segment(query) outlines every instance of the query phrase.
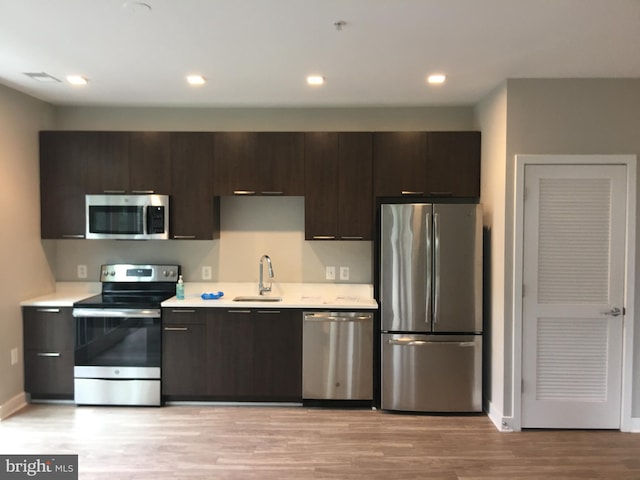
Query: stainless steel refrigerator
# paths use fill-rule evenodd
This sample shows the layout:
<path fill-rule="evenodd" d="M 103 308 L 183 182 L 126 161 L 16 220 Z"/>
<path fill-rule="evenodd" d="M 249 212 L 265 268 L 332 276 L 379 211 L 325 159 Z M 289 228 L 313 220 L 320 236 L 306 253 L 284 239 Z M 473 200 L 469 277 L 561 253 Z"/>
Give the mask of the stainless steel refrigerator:
<path fill-rule="evenodd" d="M 381 313 L 381 408 L 386 410 L 436 412 L 477 412 L 482 410 L 482 224 L 481 206 L 477 204 L 440 204 L 414 203 L 410 204 L 382 204 L 380 213 L 379 282 L 379 297 Z"/>

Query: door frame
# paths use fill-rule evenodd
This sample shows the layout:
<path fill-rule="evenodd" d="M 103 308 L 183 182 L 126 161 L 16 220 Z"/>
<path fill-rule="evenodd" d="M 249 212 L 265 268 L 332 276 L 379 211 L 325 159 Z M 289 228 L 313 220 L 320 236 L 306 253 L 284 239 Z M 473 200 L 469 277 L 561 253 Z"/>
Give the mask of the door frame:
<path fill-rule="evenodd" d="M 632 411 L 633 389 L 633 361 L 635 302 L 635 269 L 637 157 L 633 155 L 516 155 L 515 162 L 514 218 L 513 281 L 513 351 L 512 359 L 513 415 L 511 428 L 516 431 L 521 430 L 522 418 L 522 351 L 523 309 L 523 281 L 525 173 L 526 165 L 624 165 L 627 169 L 627 192 L 624 302 L 625 312 L 623 330 L 621 413 L 620 430 L 626 432 L 636 430 L 639 425 L 633 425 Z"/>

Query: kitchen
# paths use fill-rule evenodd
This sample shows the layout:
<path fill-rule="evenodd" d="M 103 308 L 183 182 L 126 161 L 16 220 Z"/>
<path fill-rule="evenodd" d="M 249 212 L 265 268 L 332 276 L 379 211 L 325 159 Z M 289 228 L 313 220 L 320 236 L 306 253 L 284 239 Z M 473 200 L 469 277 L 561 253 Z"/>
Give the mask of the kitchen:
<path fill-rule="evenodd" d="M 518 347 L 511 342 L 514 318 L 511 312 L 513 267 L 507 259 L 511 258 L 513 230 L 514 155 L 520 153 L 639 153 L 640 82 L 637 73 L 630 78 L 565 78 L 511 78 L 502 82 L 479 100 L 466 106 L 313 107 L 165 108 L 122 106 L 55 106 L 5 86 L 0 87 L 1 176 L 2 261 L 10 275 L 2 288 L 0 354 L 9 360 L 11 349 L 22 344 L 20 301 L 52 291 L 55 281 L 76 281 L 78 264 L 88 265 L 88 277 L 96 278 L 98 265 L 112 261 L 147 260 L 150 247 L 155 258 L 170 258 L 183 266 L 187 281 L 198 278 L 202 266 L 212 265 L 214 278 L 252 282 L 257 280 L 256 262 L 263 253 L 269 253 L 274 260 L 280 281 L 324 282 L 324 265 L 349 266 L 351 282 L 371 283 L 371 245 L 366 242 L 304 242 L 303 203 L 298 199 L 233 199 L 221 205 L 221 236 L 220 240 L 160 243 L 127 243 L 127 253 L 123 255 L 118 244 L 75 241 L 39 240 L 38 130 L 170 130 L 199 131 L 384 130 L 481 130 L 483 139 L 481 200 L 490 237 L 490 288 L 486 289 L 490 304 L 488 337 L 490 356 L 485 404 L 491 419 L 511 418 L 514 414 L 513 364 Z M 4 417 L 22 390 L 22 365 L 10 366 L 8 361 L 0 363 L 0 411 Z M 640 411 L 640 381 L 635 374 L 631 414 L 636 430 Z M 635 358 L 631 367 L 636 373 L 640 367 L 640 338 L 634 337 Z M 278 202 L 278 214 L 273 214 L 268 201 Z M 236 224 L 236 217 L 251 221 L 250 226 Z"/>

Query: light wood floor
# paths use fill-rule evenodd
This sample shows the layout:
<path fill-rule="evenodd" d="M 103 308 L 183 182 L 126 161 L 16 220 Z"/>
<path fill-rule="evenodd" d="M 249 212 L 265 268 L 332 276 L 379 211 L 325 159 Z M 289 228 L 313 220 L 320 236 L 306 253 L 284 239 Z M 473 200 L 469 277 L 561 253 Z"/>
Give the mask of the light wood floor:
<path fill-rule="evenodd" d="M 486 416 L 430 416 L 395 414 L 366 410 L 313 409 L 298 407 L 240 406 L 169 406 L 160 408 L 80 407 L 69 405 L 31 405 L 0 424 L 0 454 L 79 454 L 79 478 L 84 480 L 101 479 L 117 480 L 140 479 L 164 480 L 173 479 L 386 479 L 547 479 L 640 479 L 640 434 L 629 434 L 613 431 L 528 431 L 517 433 L 499 433 Z"/>

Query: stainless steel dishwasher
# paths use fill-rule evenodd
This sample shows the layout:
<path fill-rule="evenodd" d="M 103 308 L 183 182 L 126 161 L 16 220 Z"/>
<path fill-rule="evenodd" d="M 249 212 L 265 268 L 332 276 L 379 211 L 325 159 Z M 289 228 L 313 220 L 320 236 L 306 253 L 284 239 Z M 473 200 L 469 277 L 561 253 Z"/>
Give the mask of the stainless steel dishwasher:
<path fill-rule="evenodd" d="M 373 314 L 369 312 L 303 312 L 303 400 L 372 400 L 373 390 Z"/>

